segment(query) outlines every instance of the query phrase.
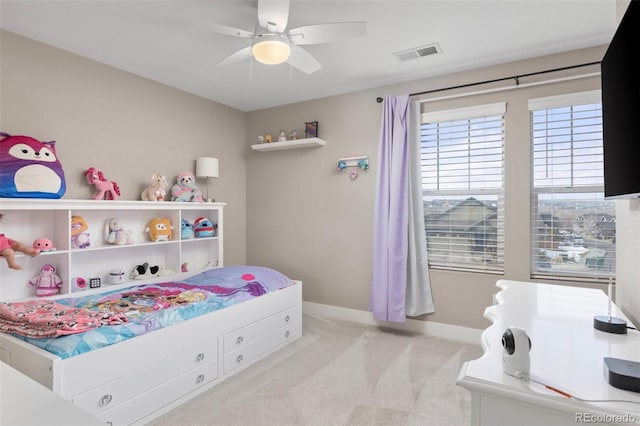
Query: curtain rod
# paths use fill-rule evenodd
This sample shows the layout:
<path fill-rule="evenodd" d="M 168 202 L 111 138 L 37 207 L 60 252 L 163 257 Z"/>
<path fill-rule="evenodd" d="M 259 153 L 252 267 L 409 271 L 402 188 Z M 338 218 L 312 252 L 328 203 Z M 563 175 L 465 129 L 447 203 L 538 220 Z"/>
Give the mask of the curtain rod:
<path fill-rule="evenodd" d="M 534 72 L 518 75 L 493 79 L 453 86 L 408 94 L 411 96 L 415 96 L 440 92 L 444 91 L 457 89 L 498 82 L 509 80 L 515 80 L 516 87 L 517 85 L 518 87 L 520 78 L 528 77 L 538 75 L 568 70 L 578 68 L 600 64 L 600 61 L 591 62 L 563 67 Z M 381 96 L 376 98 L 377 103 L 381 103 L 383 99 Z"/>

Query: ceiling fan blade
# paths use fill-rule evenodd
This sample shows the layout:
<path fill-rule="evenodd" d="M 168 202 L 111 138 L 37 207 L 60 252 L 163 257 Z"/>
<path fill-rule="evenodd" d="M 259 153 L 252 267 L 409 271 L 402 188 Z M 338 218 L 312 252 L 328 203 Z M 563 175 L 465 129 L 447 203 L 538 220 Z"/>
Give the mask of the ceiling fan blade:
<path fill-rule="evenodd" d="M 252 54 L 251 46 L 249 46 L 239 50 L 228 56 L 216 64 L 216 66 L 221 67 L 232 65 L 237 63 L 250 57 Z"/>
<path fill-rule="evenodd" d="M 289 7 L 289 0 L 258 0 L 258 19 L 260 26 L 268 30 L 269 32 L 278 33 L 284 32 L 288 23 Z"/>
<path fill-rule="evenodd" d="M 207 23 L 207 26 L 215 32 L 220 34 L 239 37 L 247 38 L 251 38 L 254 36 L 254 32 L 252 32 L 224 25 L 212 23 Z"/>
<path fill-rule="evenodd" d="M 303 45 L 314 44 L 337 41 L 365 36 L 367 31 L 366 22 L 343 22 L 339 23 L 334 23 L 311 25 L 294 28 L 289 31 L 289 37 L 292 44 Z"/>
<path fill-rule="evenodd" d="M 305 50 L 295 45 L 290 45 L 291 49 L 291 53 L 288 61 L 292 66 L 308 74 L 312 74 L 322 68 L 321 64 L 310 54 Z"/>

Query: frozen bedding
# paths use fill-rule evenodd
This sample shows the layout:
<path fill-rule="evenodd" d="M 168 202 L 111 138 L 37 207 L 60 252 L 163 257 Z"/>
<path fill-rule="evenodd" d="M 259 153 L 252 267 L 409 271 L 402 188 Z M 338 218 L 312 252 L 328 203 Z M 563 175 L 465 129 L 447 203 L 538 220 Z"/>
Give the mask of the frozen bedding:
<path fill-rule="evenodd" d="M 272 292 L 294 284 L 286 276 L 272 269 L 253 266 L 233 266 L 208 270 L 183 280 L 141 285 L 90 295 L 55 299 L 56 303 L 71 308 L 80 308 L 95 312 L 106 312 L 126 319 L 114 325 L 103 325 L 81 333 L 64 335 L 53 338 L 32 338 L 11 333 L 16 337 L 39 347 L 64 359 L 126 340 L 145 333 L 162 328 Z"/>

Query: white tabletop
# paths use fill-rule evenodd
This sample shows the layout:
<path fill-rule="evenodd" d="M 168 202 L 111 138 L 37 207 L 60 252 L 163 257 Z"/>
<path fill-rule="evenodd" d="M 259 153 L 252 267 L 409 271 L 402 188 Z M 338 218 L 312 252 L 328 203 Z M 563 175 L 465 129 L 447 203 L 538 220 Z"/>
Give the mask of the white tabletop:
<path fill-rule="evenodd" d="M 460 374 L 458 383 L 469 388 L 480 386 L 485 391 L 514 395 L 519 399 L 525 400 L 533 396 L 547 398 L 550 404 L 560 403 L 594 407 L 600 411 L 616 413 L 629 413 L 640 418 L 640 393 L 617 389 L 608 384 L 604 374 L 604 357 L 613 357 L 640 362 L 640 332 L 632 330 L 623 335 L 612 334 L 593 329 L 593 316 L 608 314 L 608 298 L 602 290 L 545 284 L 500 280 L 496 285 L 502 289 L 495 297 L 497 304 L 486 309 L 485 316 L 494 323 L 483 333 L 482 344 L 485 354 L 479 359 L 467 363 Z M 582 402 L 573 397 L 569 399 L 536 383 L 513 378 L 502 371 L 502 353 L 501 336 L 508 327 L 520 327 L 526 331 L 531 341 L 531 377 L 578 398 L 592 400 L 604 400 L 608 402 Z M 624 319 L 633 326 L 623 314 L 613 305 L 612 316 Z M 635 403 L 613 402 L 614 400 L 635 401 Z"/>

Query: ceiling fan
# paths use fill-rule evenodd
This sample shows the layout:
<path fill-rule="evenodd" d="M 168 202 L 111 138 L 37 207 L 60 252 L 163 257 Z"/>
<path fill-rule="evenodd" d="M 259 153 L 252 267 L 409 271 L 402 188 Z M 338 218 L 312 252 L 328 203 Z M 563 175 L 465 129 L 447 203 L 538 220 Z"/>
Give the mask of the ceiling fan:
<path fill-rule="evenodd" d="M 289 0 L 258 0 L 258 22 L 253 32 L 224 25 L 210 23 L 209 27 L 215 32 L 226 35 L 251 39 L 252 44 L 233 53 L 216 64 L 221 67 L 235 64 L 252 56 L 259 62 L 272 65 L 288 62 L 294 67 L 308 74 L 314 73 L 323 66 L 310 54 L 299 46 L 337 41 L 347 39 L 361 37 L 366 35 L 366 22 L 341 22 L 311 25 L 303 26 L 287 30 L 289 11 Z"/>

